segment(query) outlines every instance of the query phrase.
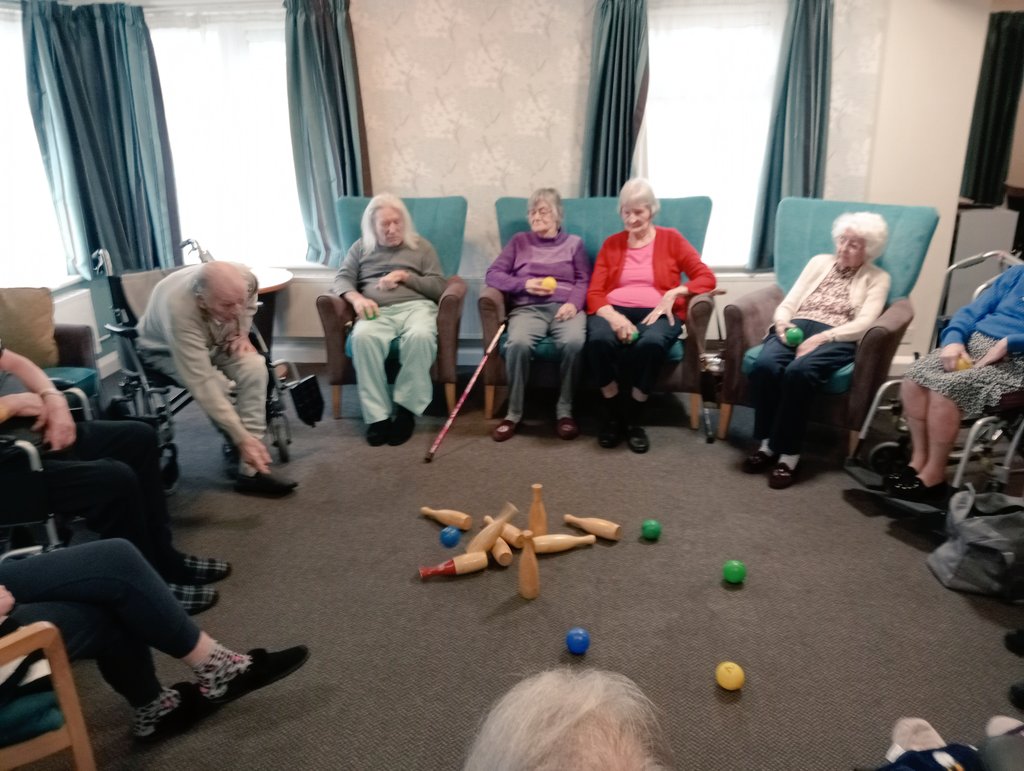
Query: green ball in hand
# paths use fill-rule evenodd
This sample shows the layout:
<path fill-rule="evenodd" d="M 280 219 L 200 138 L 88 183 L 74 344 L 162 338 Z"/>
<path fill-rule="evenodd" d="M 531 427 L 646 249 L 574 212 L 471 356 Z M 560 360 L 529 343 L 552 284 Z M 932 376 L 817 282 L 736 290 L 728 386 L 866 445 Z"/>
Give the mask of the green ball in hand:
<path fill-rule="evenodd" d="M 797 347 L 803 342 L 804 338 L 803 330 L 798 327 L 790 327 L 785 332 L 785 336 L 787 344 L 792 347 Z"/>

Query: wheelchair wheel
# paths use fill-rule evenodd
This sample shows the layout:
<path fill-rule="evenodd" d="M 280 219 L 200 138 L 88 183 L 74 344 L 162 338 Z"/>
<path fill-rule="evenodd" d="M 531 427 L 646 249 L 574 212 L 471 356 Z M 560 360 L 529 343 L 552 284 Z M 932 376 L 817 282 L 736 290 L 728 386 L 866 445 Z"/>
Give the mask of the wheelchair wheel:
<path fill-rule="evenodd" d="M 891 441 L 876 445 L 870 452 L 868 458 L 868 465 L 875 472 L 883 476 L 896 472 L 909 460 L 905 446 L 901 442 Z"/>
<path fill-rule="evenodd" d="M 277 415 L 271 421 L 269 427 L 271 434 L 273 443 L 276 447 L 278 456 L 281 463 L 287 463 L 290 459 L 289 445 L 291 441 L 290 434 L 290 430 L 286 416 L 282 415 Z"/>

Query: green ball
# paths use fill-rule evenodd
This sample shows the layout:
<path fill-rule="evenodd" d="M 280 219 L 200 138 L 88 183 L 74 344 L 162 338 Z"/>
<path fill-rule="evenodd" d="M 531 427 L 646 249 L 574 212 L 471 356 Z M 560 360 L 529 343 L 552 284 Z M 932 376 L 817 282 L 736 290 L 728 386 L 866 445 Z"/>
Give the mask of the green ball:
<path fill-rule="evenodd" d="M 631 343 L 636 341 L 639 337 L 639 332 L 635 330 L 634 330 L 631 335 L 630 340 Z"/>
<path fill-rule="evenodd" d="M 655 541 L 659 539 L 662 531 L 662 526 L 660 522 L 654 519 L 647 519 L 642 524 L 642 534 L 645 539 Z"/>
<path fill-rule="evenodd" d="M 797 347 L 803 342 L 804 338 L 803 330 L 798 327 L 791 327 L 786 330 L 785 335 L 787 344 L 793 347 Z"/>
<path fill-rule="evenodd" d="M 731 584 L 740 584 L 745 580 L 746 574 L 746 568 L 743 562 L 736 560 L 727 560 L 723 566 L 723 576 L 725 581 Z"/>

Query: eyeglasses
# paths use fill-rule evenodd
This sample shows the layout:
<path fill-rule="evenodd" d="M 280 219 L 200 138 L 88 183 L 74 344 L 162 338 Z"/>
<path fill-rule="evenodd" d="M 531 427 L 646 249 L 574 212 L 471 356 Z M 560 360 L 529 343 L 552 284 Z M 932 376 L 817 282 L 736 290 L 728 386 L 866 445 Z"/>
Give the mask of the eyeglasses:
<path fill-rule="evenodd" d="M 554 211 L 550 208 L 545 206 L 540 207 L 532 208 L 528 210 L 528 216 L 539 216 L 543 217 L 550 216 Z"/>

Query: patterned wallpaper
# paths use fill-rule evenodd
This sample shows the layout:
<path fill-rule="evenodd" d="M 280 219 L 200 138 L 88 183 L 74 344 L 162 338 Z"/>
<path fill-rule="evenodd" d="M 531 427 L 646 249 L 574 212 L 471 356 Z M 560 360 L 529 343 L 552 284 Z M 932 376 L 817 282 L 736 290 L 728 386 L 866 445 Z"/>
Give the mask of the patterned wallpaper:
<path fill-rule="evenodd" d="M 835 0 L 833 36 L 833 65 L 825 188 L 825 197 L 830 199 L 865 201 L 875 122 L 889 0 Z"/>
<path fill-rule="evenodd" d="M 526 196 L 538 186 L 556 186 L 566 197 L 578 195 L 594 0 L 416 0 L 367 0 L 352 4 L 351 17 L 357 53 L 374 191 L 413 196 L 463 194 L 469 202 L 464 255 L 460 275 L 481 278 L 499 250 L 493 200 L 504 195 Z"/>

